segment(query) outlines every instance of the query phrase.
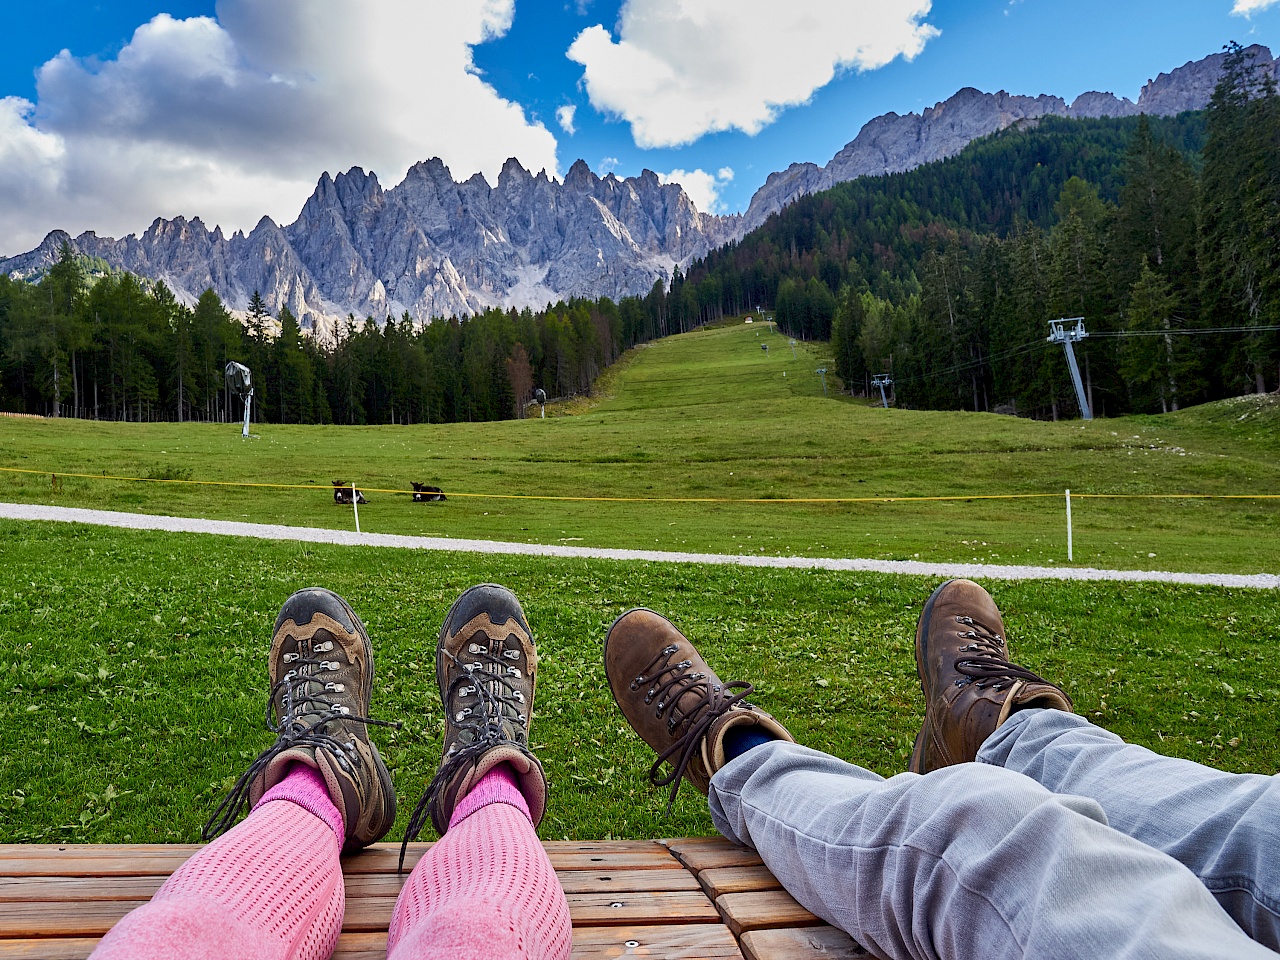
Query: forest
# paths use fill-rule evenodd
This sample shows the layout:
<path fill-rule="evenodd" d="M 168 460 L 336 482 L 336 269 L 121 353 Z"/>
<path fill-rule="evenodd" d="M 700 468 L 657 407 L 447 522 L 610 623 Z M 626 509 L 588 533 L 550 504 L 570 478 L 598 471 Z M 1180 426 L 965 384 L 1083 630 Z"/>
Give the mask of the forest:
<path fill-rule="evenodd" d="M 794 203 L 738 244 L 693 263 L 682 280 L 684 311 L 737 310 L 758 303 L 771 305 L 783 330 L 809 340 L 831 340 L 836 368 L 849 391 L 870 396 L 872 375 L 889 374 L 900 406 L 996 411 L 1046 418 L 1079 415 L 1062 348 L 1046 342 L 1051 319 L 1083 317 L 1089 337 L 1076 346 L 1090 407 L 1100 415 L 1159 411 L 1280 386 L 1280 102 L 1272 77 L 1233 44 L 1208 110 L 1176 117 L 1081 121 L 1052 118 L 1023 123 L 971 145 L 953 158 L 902 174 L 852 181 Z"/>
<path fill-rule="evenodd" d="M 332 343 L 305 335 L 287 306 L 273 319 L 256 292 L 243 322 L 232 315 L 211 289 L 191 308 L 179 302 L 165 285 L 81 260 L 66 246 L 38 285 L 0 277 L 0 409 L 23 413 L 130 421 L 238 420 L 243 414 L 240 399 L 224 389 L 224 368 L 229 359 L 244 363 L 253 372 L 254 421 L 346 424 L 480 421 L 523 417 L 538 387 L 552 398 L 588 393 L 596 376 L 628 347 L 689 328 L 670 321 L 661 288 L 645 298 L 575 300 L 538 312 L 492 309 L 465 319 L 448 318 L 420 326 L 408 318 L 349 318 L 338 325 Z"/>
<path fill-rule="evenodd" d="M 862 178 L 792 203 L 742 240 L 707 255 L 643 297 L 569 301 L 536 312 L 495 309 L 420 325 L 403 318 L 348 318 L 327 343 L 303 334 L 288 308 L 271 318 L 256 293 L 244 322 L 232 316 L 211 289 L 188 308 L 164 286 L 74 256 L 69 247 L 36 285 L 0 276 L 0 411 L 121 420 L 235 420 L 240 402 L 224 392 L 222 371 L 228 359 L 243 362 L 255 373 L 255 418 L 271 422 L 406 423 L 504 419 L 524 416 L 536 388 L 555 398 L 588 392 L 596 375 L 633 345 L 760 307 L 771 310 L 784 333 L 811 341 L 830 341 L 837 373 L 850 394 L 871 396 L 874 375 L 889 375 L 899 406 L 980 410 L 1056 419 L 1080 414 L 1061 347 L 1047 343 L 1050 320 L 1083 317 L 1089 337 L 1076 345 L 1088 403 L 1097 415 L 1167 411 L 1221 397 L 1280 389 L 1280 101 L 1273 78 L 1232 43 L 1208 110 L 1172 118 L 1026 121 L 972 144 L 954 157 L 900 174 Z"/>

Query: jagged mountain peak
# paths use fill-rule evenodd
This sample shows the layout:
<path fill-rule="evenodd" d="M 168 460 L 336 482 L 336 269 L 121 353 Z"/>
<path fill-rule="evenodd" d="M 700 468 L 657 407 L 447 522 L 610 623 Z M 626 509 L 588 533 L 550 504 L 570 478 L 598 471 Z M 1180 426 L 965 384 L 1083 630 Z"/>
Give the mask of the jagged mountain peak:
<path fill-rule="evenodd" d="M 56 259 L 63 243 L 122 269 L 163 280 L 187 303 L 211 286 L 233 309 L 244 309 L 253 290 L 259 290 L 273 311 L 287 304 L 305 325 L 324 329 L 347 315 L 382 317 L 406 312 L 416 319 L 470 313 L 491 306 L 539 306 L 561 297 L 642 294 L 712 248 L 737 239 L 796 198 L 856 177 L 903 171 L 954 154 L 974 139 L 1023 120 L 1047 116 L 1091 117 L 1170 113 L 1205 107 L 1222 70 L 1222 53 L 1160 74 L 1143 87 L 1137 103 L 1093 90 L 1077 96 L 1071 104 L 1054 95 L 1027 96 L 966 87 L 919 113 L 887 113 L 871 120 L 823 166 L 805 161 L 769 175 L 743 215 L 718 216 L 698 211 L 684 189 L 646 168 L 637 177 L 597 176 L 583 159 L 572 164 L 561 182 L 542 169 L 535 176 L 514 157 L 504 163 L 494 186 L 479 172 L 458 183 L 439 156 L 412 165 L 399 185 L 384 190 L 375 172 L 356 166 L 335 175 L 324 172 L 293 223 L 283 227 L 264 216 L 247 236 L 239 229 L 228 239 L 218 226 L 211 233 L 198 216 L 156 220 L 142 235 L 115 240 L 86 232 L 73 240 L 65 231 L 53 230 L 35 250 L 0 262 L 0 270 L 21 277 L 39 276 Z M 1268 49 L 1258 45 L 1248 49 L 1273 72 L 1280 72 Z"/>
<path fill-rule="evenodd" d="M 1021 120 L 1053 115 L 1080 118 L 1132 116 L 1138 113 L 1173 115 L 1188 110 L 1205 108 L 1221 75 L 1224 54 L 1215 54 L 1159 75 L 1144 86 L 1137 103 L 1095 90 L 1078 96 L 1069 107 L 1061 97 L 1045 94 L 1034 97 L 1012 94 L 1002 90 L 992 94 L 968 86 L 924 111 L 902 115 L 890 112 L 874 118 L 824 166 L 801 162 L 770 176 L 752 198 L 741 227 L 743 234 L 759 226 L 768 217 L 800 197 L 861 176 L 900 172 L 953 155 L 975 139 L 1001 130 Z M 1262 65 L 1280 77 L 1280 61 L 1273 60 L 1269 48 L 1257 44 L 1246 49 Z"/>

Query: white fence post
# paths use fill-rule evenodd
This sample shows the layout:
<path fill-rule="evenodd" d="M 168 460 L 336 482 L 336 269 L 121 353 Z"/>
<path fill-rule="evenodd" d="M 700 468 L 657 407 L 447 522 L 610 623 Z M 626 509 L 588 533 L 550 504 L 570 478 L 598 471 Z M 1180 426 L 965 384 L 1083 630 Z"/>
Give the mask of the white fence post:
<path fill-rule="evenodd" d="M 1068 558 L 1068 562 L 1073 562 L 1073 545 L 1072 522 L 1072 514 L 1070 490 L 1066 489 L 1065 493 L 1066 507 L 1067 536 Z"/>
<path fill-rule="evenodd" d="M 359 523 L 357 497 L 358 493 L 354 480 L 351 485 L 353 512 L 355 520 L 355 528 L 357 533 L 360 533 L 360 525 Z"/>

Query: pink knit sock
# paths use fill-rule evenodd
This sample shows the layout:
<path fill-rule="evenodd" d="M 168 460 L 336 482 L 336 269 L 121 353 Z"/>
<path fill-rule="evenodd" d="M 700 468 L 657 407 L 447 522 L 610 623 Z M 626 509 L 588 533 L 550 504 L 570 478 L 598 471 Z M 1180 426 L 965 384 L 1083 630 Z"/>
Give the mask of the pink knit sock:
<path fill-rule="evenodd" d="M 92 960 L 225 960 L 250 956 L 258 960 L 328 960 L 336 945 L 346 907 L 340 860 L 342 820 L 320 784 L 329 812 L 314 794 L 313 770 L 295 763 L 284 781 L 268 792 L 244 821 L 191 857 L 172 875 L 149 902 L 121 919 L 92 954 Z M 289 799 L 270 797 L 277 792 Z"/>
<path fill-rule="evenodd" d="M 472 814 L 491 803 L 503 803 L 511 805 L 523 813 L 526 819 L 533 820 L 527 802 L 519 790 L 515 772 L 508 763 L 502 763 L 489 771 L 456 805 L 449 824 L 450 831 Z"/>
<path fill-rule="evenodd" d="M 497 957 L 530 960 L 569 960 L 572 931 L 567 900 L 531 822 L 526 803 L 515 786 L 515 775 L 505 763 L 488 773 L 456 807 L 447 834 L 431 848 L 413 870 L 396 903 L 389 930 L 388 960 L 487 960 Z"/>
<path fill-rule="evenodd" d="M 285 777 L 273 787 L 266 791 L 255 807 L 277 800 L 289 800 L 326 822 L 334 832 L 341 847 L 345 839 L 345 828 L 340 812 L 332 801 L 325 782 L 319 771 L 303 763 L 295 761 L 289 764 Z"/>

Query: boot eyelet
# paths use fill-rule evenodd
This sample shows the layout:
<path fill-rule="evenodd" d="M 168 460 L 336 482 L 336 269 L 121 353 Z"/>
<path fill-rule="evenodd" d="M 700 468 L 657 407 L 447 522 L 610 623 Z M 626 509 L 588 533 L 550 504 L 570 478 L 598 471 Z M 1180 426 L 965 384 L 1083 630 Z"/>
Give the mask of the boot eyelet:
<path fill-rule="evenodd" d="M 668 646 L 662 651 L 664 655 L 672 655 L 676 653 L 678 649 L 678 646 L 674 644 Z"/>

